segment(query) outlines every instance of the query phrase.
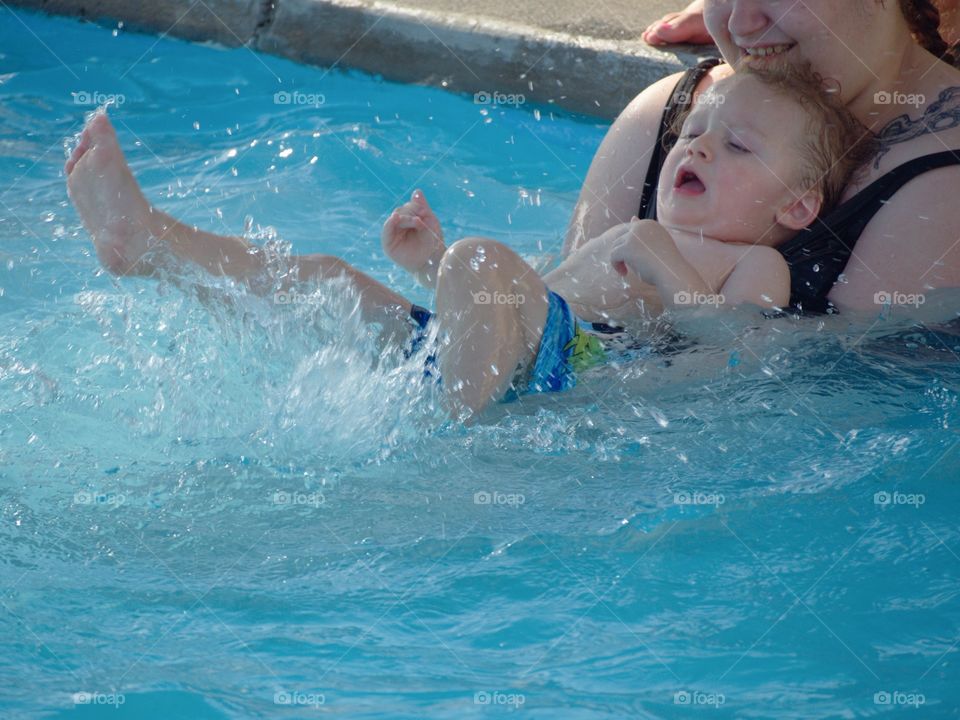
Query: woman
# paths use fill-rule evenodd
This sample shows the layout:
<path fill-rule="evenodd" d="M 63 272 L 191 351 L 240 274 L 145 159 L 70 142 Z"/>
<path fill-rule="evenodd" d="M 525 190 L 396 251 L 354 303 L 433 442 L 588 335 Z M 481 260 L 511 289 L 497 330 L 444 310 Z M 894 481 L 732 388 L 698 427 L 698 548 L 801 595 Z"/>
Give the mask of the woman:
<path fill-rule="evenodd" d="M 811 237 L 802 235 L 783 252 L 791 266 L 795 303 L 806 310 L 843 309 L 876 309 L 875 299 L 885 293 L 921 294 L 933 288 L 960 286 L 960 208 L 955 200 L 960 183 L 960 71 L 938 58 L 948 50 L 931 20 L 937 9 L 926 0 L 862 0 L 840 3 L 830 0 L 705 0 L 704 19 L 725 60 L 731 63 L 744 61 L 765 65 L 809 61 L 817 72 L 837 83 L 845 105 L 882 140 L 881 153 L 857 186 L 848 189 L 843 206 Z M 651 205 L 649 196 L 638 201 L 638 188 L 649 187 L 663 153 L 658 139 L 665 114 L 733 71 L 728 64 L 667 77 L 641 93 L 621 114 L 610 129 L 591 166 L 566 239 L 565 254 L 636 213 L 640 203 L 643 216 Z M 882 183 L 859 195 L 876 181 Z"/>
<path fill-rule="evenodd" d="M 695 0 L 681 11 L 670 13 L 650 25 L 642 35 L 643 40 L 652 45 L 683 44 L 712 44 L 713 40 L 706 28 L 703 15 L 704 0 Z M 951 45 L 960 42 L 960 0 L 937 0 L 934 5 L 939 14 L 939 31 L 944 40 Z"/>

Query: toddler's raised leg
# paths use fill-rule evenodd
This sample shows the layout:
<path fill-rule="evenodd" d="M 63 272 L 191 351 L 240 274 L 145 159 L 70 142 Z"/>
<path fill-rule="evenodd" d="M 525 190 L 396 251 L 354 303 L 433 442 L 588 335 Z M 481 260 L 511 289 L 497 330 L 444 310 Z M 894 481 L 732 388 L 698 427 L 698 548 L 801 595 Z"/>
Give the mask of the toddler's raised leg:
<path fill-rule="evenodd" d="M 100 262 L 115 275 L 152 275 L 165 259 L 174 258 L 195 264 L 212 274 L 229 276 L 257 290 L 253 282 L 264 269 L 268 258 L 262 249 L 239 237 L 216 235 L 185 224 L 152 206 L 144 196 L 125 159 L 113 127 L 105 114 L 99 113 L 92 118 L 84 130 L 79 144 L 65 166 L 69 194 L 94 242 Z M 360 292 L 365 321 L 382 323 L 390 336 L 400 337 L 409 332 L 407 321 L 411 305 L 405 298 L 337 258 L 325 255 L 310 255 L 293 258 L 299 274 L 290 279 L 290 285 L 300 282 L 348 275 Z"/>
<path fill-rule="evenodd" d="M 503 398 L 518 367 L 533 361 L 537 354 L 548 310 L 547 289 L 535 270 L 508 247 L 495 241 L 481 238 L 467 238 L 452 245 L 443 256 L 438 276 L 436 302 L 438 320 L 447 340 L 440 349 L 439 360 L 446 398 L 456 416 L 478 413 L 490 403 Z"/>

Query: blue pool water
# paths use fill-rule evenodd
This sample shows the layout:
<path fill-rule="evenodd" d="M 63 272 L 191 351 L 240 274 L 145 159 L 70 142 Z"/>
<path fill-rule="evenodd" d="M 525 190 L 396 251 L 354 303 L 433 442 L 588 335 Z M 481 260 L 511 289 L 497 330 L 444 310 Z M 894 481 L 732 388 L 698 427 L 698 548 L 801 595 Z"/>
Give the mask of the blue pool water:
<path fill-rule="evenodd" d="M 960 715 L 959 336 L 952 328 L 909 328 L 879 316 L 864 326 L 727 317 L 710 342 L 593 371 L 572 392 L 497 407 L 486 422 L 470 428 L 448 426 L 412 368 L 378 360 L 343 288 L 322 285 L 305 305 L 277 307 L 209 277 L 188 285 L 105 277 L 66 195 L 62 173 L 64 142 L 81 128 L 88 100 L 124 96 L 112 114 L 132 166 L 152 201 L 187 221 L 306 252 L 337 253 L 426 305 L 431 299 L 387 263 L 379 250 L 379 224 L 415 186 L 425 187 L 450 237 L 480 233 L 503 239 L 534 261 L 556 253 L 581 181 L 606 127 L 539 108 L 493 109 L 437 90 L 397 86 L 361 74 L 305 68 L 248 52 L 181 43 L 0 9 L 0 716 L 146 718 L 477 718 L 513 712 L 531 718 L 671 718 L 956 717 Z M 280 91 L 316 96 L 313 105 L 275 103 Z"/>

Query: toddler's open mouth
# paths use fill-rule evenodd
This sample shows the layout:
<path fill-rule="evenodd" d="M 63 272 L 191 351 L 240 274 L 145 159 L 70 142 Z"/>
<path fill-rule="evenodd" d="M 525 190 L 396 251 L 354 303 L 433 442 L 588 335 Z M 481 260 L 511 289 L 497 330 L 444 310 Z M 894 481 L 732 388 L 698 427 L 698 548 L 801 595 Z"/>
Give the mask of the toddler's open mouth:
<path fill-rule="evenodd" d="M 699 195 L 704 193 L 706 189 L 704 184 L 697 174 L 688 168 L 682 167 L 677 172 L 674 188 L 678 193 L 689 195 Z"/>

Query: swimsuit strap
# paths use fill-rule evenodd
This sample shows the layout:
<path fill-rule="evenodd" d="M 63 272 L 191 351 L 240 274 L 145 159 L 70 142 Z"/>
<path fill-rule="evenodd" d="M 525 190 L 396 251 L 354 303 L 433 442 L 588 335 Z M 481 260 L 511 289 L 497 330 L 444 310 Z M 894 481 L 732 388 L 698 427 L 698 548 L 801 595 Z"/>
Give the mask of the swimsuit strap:
<path fill-rule="evenodd" d="M 679 118 L 687 113 L 692 105 L 695 90 L 710 70 L 723 62 L 720 58 L 711 58 L 700 60 L 696 66 L 688 69 L 679 80 L 670 98 L 664 108 L 657 137 L 650 160 L 646 177 L 643 186 L 638 217 L 645 219 L 656 219 L 656 193 L 659 176 L 667 154 L 679 138 L 674 130 Z"/>
<path fill-rule="evenodd" d="M 855 244 L 866 227 L 881 208 L 901 189 L 913 179 L 931 171 L 960 164 L 960 149 L 927 155 L 913 159 L 891 170 L 824 217 L 818 219 L 809 227 L 781 245 L 778 249 L 789 265 L 791 276 L 791 306 L 794 310 L 817 313 L 828 312 L 833 310 L 827 296 L 850 259 Z"/>

